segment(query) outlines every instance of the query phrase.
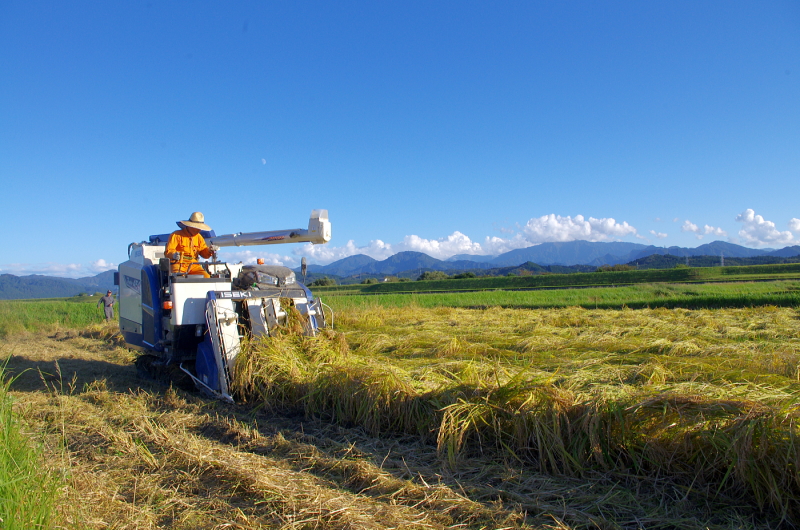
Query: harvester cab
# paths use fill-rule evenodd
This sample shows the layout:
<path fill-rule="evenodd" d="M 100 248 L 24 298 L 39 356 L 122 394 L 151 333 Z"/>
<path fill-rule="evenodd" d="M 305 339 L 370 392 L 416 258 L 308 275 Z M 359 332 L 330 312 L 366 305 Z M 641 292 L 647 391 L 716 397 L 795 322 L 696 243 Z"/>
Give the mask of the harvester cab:
<path fill-rule="evenodd" d="M 216 398 L 232 402 L 231 384 L 235 376 L 235 361 L 244 338 L 268 337 L 296 314 L 305 334 L 313 336 L 327 324 L 322 302 L 302 283 L 298 282 L 292 270 L 283 266 L 235 264 L 215 261 L 201 263 L 211 277 L 170 272 L 170 263 L 164 253 L 169 234 L 151 235 L 149 240 L 128 245 L 128 260 L 120 265 L 115 280 L 119 288 L 119 312 L 121 333 L 128 345 L 143 352 L 136 361 L 140 369 L 158 377 L 169 377 L 179 374 L 191 379 L 198 388 Z M 307 229 L 296 229 L 215 236 L 213 231 L 201 232 L 210 248 L 309 242 L 322 245 L 331 239 L 331 227 L 326 210 L 313 210 Z"/>

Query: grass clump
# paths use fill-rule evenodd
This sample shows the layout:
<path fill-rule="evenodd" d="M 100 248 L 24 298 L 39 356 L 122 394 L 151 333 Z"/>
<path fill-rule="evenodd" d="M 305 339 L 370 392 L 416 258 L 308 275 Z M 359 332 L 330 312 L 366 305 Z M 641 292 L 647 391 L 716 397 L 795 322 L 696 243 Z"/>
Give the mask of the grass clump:
<path fill-rule="evenodd" d="M 58 495 L 58 480 L 43 464 L 42 452 L 24 432 L 20 420 L 13 410 L 13 401 L 9 393 L 10 380 L 6 380 L 4 366 L 0 366 L 0 529 L 13 530 L 49 529 L 53 520 L 54 508 Z"/>

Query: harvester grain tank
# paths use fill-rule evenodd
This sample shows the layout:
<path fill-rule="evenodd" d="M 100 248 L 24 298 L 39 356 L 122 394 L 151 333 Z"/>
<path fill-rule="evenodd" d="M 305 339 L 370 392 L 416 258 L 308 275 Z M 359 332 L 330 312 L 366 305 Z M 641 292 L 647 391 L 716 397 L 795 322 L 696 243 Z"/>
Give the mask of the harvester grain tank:
<path fill-rule="evenodd" d="M 269 336 L 286 323 L 289 311 L 299 311 L 306 335 L 314 335 L 327 324 L 321 300 L 314 297 L 305 285 L 297 281 L 294 272 L 287 267 L 218 262 L 201 263 L 211 277 L 170 272 L 170 264 L 164 253 L 169 234 L 151 235 L 148 240 L 128 245 L 128 260 L 121 264 L 118 271 L 120 329 L 127 344 L 143 352 L 136 364 L 149 372 L 169 373 L 177 371 L 189 377 L 199 389 L 219 399 L 233 401 L 230 389 L 236 360 L 243 338 Z M 210 247 L 220 247 L 302 243 L 325 244 L 331 239 L 331 227 L 326 210 L 313 210 L 307 229 L 292 229 L 216 236 L 213 231 L 201 232 Z"/>

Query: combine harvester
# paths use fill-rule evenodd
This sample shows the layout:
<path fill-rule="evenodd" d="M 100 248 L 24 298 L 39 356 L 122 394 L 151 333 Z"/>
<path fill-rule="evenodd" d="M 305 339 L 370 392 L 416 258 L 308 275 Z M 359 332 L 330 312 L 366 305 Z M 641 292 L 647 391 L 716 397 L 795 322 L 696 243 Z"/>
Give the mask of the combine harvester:
<path fill-rule="evenodd" d="M 212 277 L 170 272 L 170 261 L 163 255 L 169 234 L 150 236 L 149 241 L 129 244 L 128 260 L 120 265 L 114 281 L 119 287 L 120 329 L 127 344 L 144 352 L 137 360 L 137 367 L 153 375 L 168 375 L 178 369 L 189 376 L 198 388 L 216 398 L 232 402 L 231 389 L 235 361 L 242 338 L 268 336 L 287 321 L 288 304 L 295 307 L 302 315 L 306 334 L 312 336 L 327 324 L 321 301 L 315 298 L 304 284 L 297 282 L 294 271 L 282 266 L 232 264 L 214 261 L 200 263 Z M 210 248 L 309 242 L 322 245 L 331 239 L 331 227 L 326 210 L 313 210 L 307 229 L 295 229 L 216 236 L 213 231 L 201 232 Z M 305 277 L 305 258 L 302 271 Z"/>

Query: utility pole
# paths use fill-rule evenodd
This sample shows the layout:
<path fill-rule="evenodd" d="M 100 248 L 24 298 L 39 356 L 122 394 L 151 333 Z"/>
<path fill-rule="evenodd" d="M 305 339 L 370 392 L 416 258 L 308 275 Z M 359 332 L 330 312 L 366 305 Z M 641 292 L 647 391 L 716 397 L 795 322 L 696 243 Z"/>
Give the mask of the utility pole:
<path fill-rule="evenodd" d="M 720 257 L 720 266 L 723 267 L 724 267 L 724 256 L 723 252 L 721 252 Z"/>

